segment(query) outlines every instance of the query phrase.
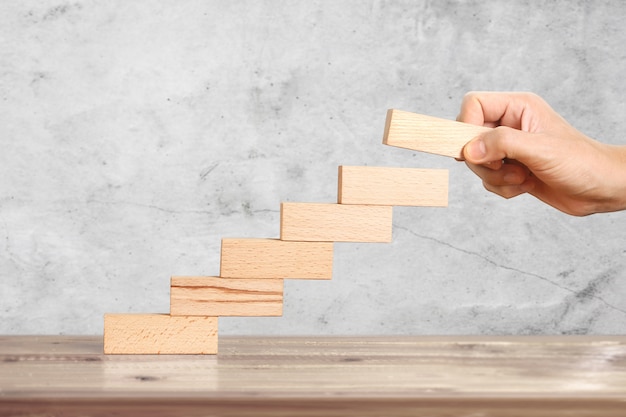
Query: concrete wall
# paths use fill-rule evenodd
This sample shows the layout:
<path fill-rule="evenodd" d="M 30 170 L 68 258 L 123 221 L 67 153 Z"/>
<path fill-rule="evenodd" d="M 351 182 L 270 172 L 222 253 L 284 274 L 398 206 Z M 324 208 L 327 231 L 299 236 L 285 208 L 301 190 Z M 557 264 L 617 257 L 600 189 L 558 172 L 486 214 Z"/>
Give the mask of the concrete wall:
<path fill-rule="evenodd" d="M 526 196 L 507 201 L 487 192 L 462 162 L 381 145 L 386 110 L 390 107 L 454 119 L 464 92 L 471 90 L 530 90 L 541 95 L 578 129 L 607 143 L 625 143 L 626 3 L 615 1 L 239 1 L 58 1 L 1 2 L 0 8 L 0 334 L 100 334 L 104 312 L 168 312 L 170 275 L 218 275 L 221 237 L 278 237 L 280 201 L 335 202 L 337 165 L 370 165 L 450 169 L 450 207 L 395 209 L 393 244 L 336 244 L 333 281 L 287 281 L 284 317 L 222 319 L 220 334 L 309 334 L 624 333 L 626 329 L 626 212 L 571 218 Z"/>

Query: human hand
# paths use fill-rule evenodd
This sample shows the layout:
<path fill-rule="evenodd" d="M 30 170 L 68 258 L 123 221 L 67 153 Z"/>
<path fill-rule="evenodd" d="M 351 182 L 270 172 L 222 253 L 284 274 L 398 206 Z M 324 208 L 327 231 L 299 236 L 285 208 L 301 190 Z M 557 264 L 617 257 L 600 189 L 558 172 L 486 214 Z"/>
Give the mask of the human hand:
<path fill-rule="evenodd" d="M 539 96 L 529 93 L 507 93 L 473 92 L 465 95 L 457 121 L 496 128 L 470 141 L 464 148 L 463 154 L 469 168 L 481 178 L 486 189 L 506 198 L 510 198 L 527 193 L 568 214 L 581 216 L 599 212 L 606 212 L 626 209 L 626 147 L 606 145 L 591 139 L 572 127 Z"/>

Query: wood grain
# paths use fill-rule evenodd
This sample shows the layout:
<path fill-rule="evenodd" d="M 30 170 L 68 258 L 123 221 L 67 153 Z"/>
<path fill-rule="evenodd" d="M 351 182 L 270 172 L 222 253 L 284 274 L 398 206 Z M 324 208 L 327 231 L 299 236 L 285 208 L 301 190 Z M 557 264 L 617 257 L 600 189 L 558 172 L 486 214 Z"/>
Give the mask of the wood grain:
<path fill-rule="evenodd" d="M 286 278 L 309 279 L 331 279 L 333 267 L 333 242 L 290 242 L 277 239 L 242 239 L 224 238 L 222 242 L 220 268 L 220 276 L 231 278 Z"/>
<path fill-rule="evenodd" d="M 346 242 L 390 242 L 392 238 L 392 206 L 362 205 L 350 205 L 319 203 L 298 203 L 286 202 L 281 204 L 281 222 L 280 239 L 290 241 L 323 241 Z"/>
<path fill-rule="evenodd" d="M 338 176 L 338 203 L 343 204 L 385 205 L 396 206 L 420 206 L 445 207 L 448 203 L 448 171 L 441 169 L 430 169 L 356 166 L 340 166 Z"/>
<path fill-rule="evenodd" d="M 183 415 L 190 416 L 267 416 L 382 416 L 581 417 L 623 417 L 626 400 L 626 336 L 411 337 L 221 337 L 219 356 L 146 356 L 102 355 L 102 337 L 50 336 L 0 336 L 0 415 L 112 416 L 116 415 L 153 416 Z"/>
<path fill-rule="evenodd" d="M 387 145 L 452 157 L 459 159 L 463 159 L 462 151 L 465 144 L 482 133 L 492 129 L 487 127 L 473 125 L 394 109 L 389 109 L 387 115 L 383 143 Z"/>
<path fill-rule="evenodd" d="M 170 293 L 170 314 L 176 316 L 241 316 L 281 316 L 283 311 L 283 279 L 232 279 L 217 277 L 172 277 Z"/>
<path fill-rule="evenodd" d="M 175 317 L 165 314 L 105 314 L 104 321 L 104 354 L 217 354 L 218 338 L 218 319 L 214 317 L 193 317 L 179 316 Z"/>

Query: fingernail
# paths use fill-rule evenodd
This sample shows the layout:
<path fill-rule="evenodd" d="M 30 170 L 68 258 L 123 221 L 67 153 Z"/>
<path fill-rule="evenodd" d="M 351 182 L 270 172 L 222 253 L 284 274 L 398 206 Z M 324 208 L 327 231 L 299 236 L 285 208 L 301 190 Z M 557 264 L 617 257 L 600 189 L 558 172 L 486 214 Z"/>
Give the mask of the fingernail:
<path fill-rule="evenodd" d="M 468 147 L 467 152 L 469 157 L 473 160 L 479 160 L 483 159 L 486 155 L 486 147 L 484 141 L 480 140 L 475 141 L 471 142 L 467 145 Z"/>

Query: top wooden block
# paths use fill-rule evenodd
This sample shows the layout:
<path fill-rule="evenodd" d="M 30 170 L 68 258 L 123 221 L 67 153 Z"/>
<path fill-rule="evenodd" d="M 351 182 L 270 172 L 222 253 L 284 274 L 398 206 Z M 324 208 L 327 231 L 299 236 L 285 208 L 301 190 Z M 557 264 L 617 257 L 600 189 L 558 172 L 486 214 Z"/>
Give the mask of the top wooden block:
<path fill-rule="evenodd" d="M 417 114 L 394 109 L 389 109 L 387 115 L 383 144 L 387 145 L 452 157 L 459 159 L 464 159 L 462 153 L 464 145 L 482 133 L 492 129 L 491 128 Z"/>

